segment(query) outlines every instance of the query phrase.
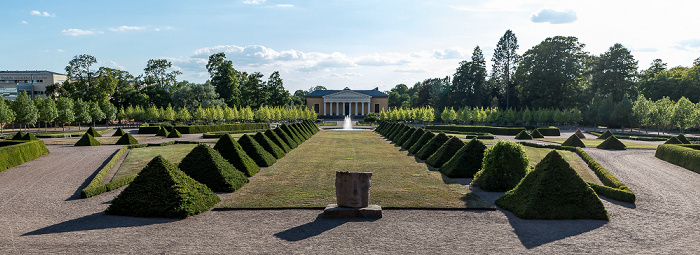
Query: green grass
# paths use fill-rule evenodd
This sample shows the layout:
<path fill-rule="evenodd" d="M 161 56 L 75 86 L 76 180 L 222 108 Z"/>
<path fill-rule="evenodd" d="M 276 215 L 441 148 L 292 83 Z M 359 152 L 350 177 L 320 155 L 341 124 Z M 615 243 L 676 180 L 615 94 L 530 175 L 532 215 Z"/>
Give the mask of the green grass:
<path fill-rule="evenodd" d="M 602 185 L 602 183 L 588 167 L 585 163 L 578 158 L 573 152 L 562 150 L 556 150 L 572 168 L 582 177 L 584 181 L 596 183 Z M 537 165 L 552 149 L 544 148 L 536 148 L 527 146 L 523 146 L 524 150 L 525 150 L 530 161 L 529 165 L 533 167 Z"/>
<path fill-rule="evenodd" d="M 197 144 L 176 144 L 177 145 L 147 147 L 141 148 L 131 149 L 112 179 L 113 180 L 117 180 L 120 178 L 127 176 L 134 176 L 138 174 L 152 159 L 158 155 L 162 155 L 165 159 L 174 164 L 179 163 Z"/>
<path fill-rule="evenodd" d="M 349 132 L 321 131 L 297 148 L 293 150 L 275 164 L 259 174 L 250 182 L 219 205 L 220 208 L 322 208 L 329 204 L 335 203 L 335 171 L 373 172 L 370 194 L 370 203 L 379 205 L 385 208 L 492 208 L 492 206 L 479 198 L 462 185 L 453 183 L 439 172 L 429 171 L 427 165 L 418 162 L 375 132 Z"/>
<path fill-rule="evenodd" d="M 626 141 L 622 141 L 627 147 L 629 149 L 656 149 L 658 145 L 645 144 Z M 597 139 L 581 139 L 588 149 L 589 148 L 594 148 L 604 141 L 605 140 Z M 552 142 L 560 144 L 561 144 L 567 139 L 561 138 L 546 138 L 542 139 L 535 139 L 538 140 Z"/>

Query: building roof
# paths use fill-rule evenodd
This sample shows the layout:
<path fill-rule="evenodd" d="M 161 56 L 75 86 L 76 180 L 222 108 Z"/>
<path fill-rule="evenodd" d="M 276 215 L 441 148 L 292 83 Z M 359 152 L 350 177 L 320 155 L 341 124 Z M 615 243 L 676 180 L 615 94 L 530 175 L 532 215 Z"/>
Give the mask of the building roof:
<path fill-rule="evenodd" d="M 351 90 L 348 88 L 343 89 L 345 90 L 316 90 L 306 95 L 306 97 L 321 97 L 335 93 L 347 90 L 360 93 L 371 96 L 372 97 L 377 97 L 379 98 L 384 97 L 388 97 L 388 95 L 380 91 L 376 88 L 372 90 Z"/>
<path fill-rule="evenodd" d="M 50 71 L 42 70 L 35 70 L 17 71 L 11 71 L 8 70 L 4 71 L 0 71 L 0 74 L 36 74 L 49 73 L 55 75 L 66 75 L 64 74 L 58 73 Z"/>

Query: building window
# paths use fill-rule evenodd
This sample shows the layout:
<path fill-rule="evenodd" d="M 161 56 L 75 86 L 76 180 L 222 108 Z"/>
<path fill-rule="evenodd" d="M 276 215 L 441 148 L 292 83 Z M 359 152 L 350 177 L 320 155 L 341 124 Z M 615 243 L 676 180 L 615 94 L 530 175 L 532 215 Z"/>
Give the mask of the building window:
<path fill-rule="evenodd" d="M 314 110 L 316 114 L 319 114 L 320 112 L 320 107 L 319 103 L 315 103 L 314 106 Z"/>
<path fill-rule="evenodd" d="M 380 108 L 380 104 L 379 103 L 375 103 L 374 106 L 374 113 L 380 113 L 380 109 L 378 108 Z"/>

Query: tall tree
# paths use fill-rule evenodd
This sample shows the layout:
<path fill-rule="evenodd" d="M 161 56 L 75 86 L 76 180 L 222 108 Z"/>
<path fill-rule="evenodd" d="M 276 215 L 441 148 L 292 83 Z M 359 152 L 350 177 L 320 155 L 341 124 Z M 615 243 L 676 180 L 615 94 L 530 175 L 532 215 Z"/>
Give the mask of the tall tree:
<path fill-rule="evenodd" d="M 109 101 L 107 100 L 103 100 L 99 102 L 99 106 L 100 110 L 104 113 L 105 117 L 104 118 L 107 124 L 109 124 L 109 121 L 115 120 L 117 117 L 117 108 Z"/>
<path fill-rule="evenodd" d="M 168 69 L 172 68 L 172 63 L 165 59 L 150 59 L 147 64 L 146 68 L 144 68 L 144 72 L 145 76 L 144 79 L 146 84 L 152 85 L 156 85 L 161 88 L 167 91 L 173 92 L 177 90 L 176 86 L 176 81 L 177 75 L 183 74 L 181 71 L 175 70 L 168 72 Z"/>
<path fill-rule="evenodd" d="M 7 105 L 2 95 L 0 95 L 0 134 L 2 134 L 4 125 L 13 122 L 15 118 L 15 114 L 13 110 Z"/>
<path fill-rule="evenodd" d="M 518 64 L 521 58 L 517 53 L 519 46 L 515 35 L 509 28 L 500 39 L 494 51 L 492 59 L 493 64 L 492 67 L 492 81 L 500 87 L 505 95 L 505 107 L 509 109 L 513 90 L 512 76 L 517 72 Z"/>
<path fill-rule="evenodd" d="M 634 80 L 636 76 L 638 65 L 638 61 L 636 61 L 630 51 L 621 44 L 615 43 L 609 50 L 602 54 L 595 61 L 592 79 L 592 92 L 605 97 L 610 96 L 614 101 L 619 102 L 625 97 L 627 98 L 636 96 L 636 84 Z"/>
<path fill-rule="evenodd" d="M 265 89 L 269 95 L 269 100 L 267 101 L 267 105 L 272 106 L 284 106 L 288 104 L 291 99 L 288 91 L 284 89 L 283 80 L 281 79 L 278 71 L 274 71 L 269 77 L 267 82 L 265 85 Z"/>
<path fill-rule="evenodd" d="M 37 122 L 39 115 L 38 109 L 29 97 L 25 91 L 21 91 L 15 100 L 11 107 L 15 114 L 15 122 L 22 124 L 29 125 L 33 125 Z"/>
<path fill-rule="evenodd" d="M 81 99 L 77 99 L 76 101 L 75 99 L 73 106 L 74 106 L 73 111 L 75 115 L 75 121 L 77 121 L 79 125 L 79 131 L 81 123 L 88 123 L 92 122 L 92 118 L 90 112 L 90 107 L 89 102 L 84 101 Z"/>
<path fill-rule="evenodd" d="M 209 82 L 204 84 L 190 84 L 183 88 L 173 94 L 173 105 L 177 108 L 187 108 L 190 113 L 194 113 L 198 106 L 200 106 L 207 108 L 212 107 L 217 105 L 221 106 L 225 105 L 224 100 L 222 100 L 216 92 L 214 87 Z"/>
<path fill-rule="evenodd" d="M 217 53 L 209 56 L 209 60 L 206 66 L 211 78 L 211 83 L 214 87 L 216 92 L 224 101 L 228 106 L 232 107 L 241 104 L 241 93 L 238 76 L 239 75 L 238 71 L 234 69 L 231 61 L 227 60 L 224 53 Z"/>
<path fill-rule="evenodd" d="M 75 117 L 73 100 L 69 98 L 65 97 L 60 97 L 62 98 L 59 98 L 57 103 L 58 115 L 56 121 L 60 122 L 62 125 L 64 132 L 65 130 L 65 123 L 70 123 L 74 121 L 75 121 Z"/>
<path fill-rule="evenodd" d="M 61 90 L 68 96 L 70 96 L 75 99 L 78 98 L 83 98 L 90 89 L 93 84 L 94 71 L 90 70 L 91 66 L 97 62 L 96 57 L 86 54 L 82 54 L 74 57 L 65 68 L 68 79 L 61 85 L 65 88 Z"/>
<path fill-rule="evenodd" d="M 57 118 L 59 113 L 54 100 L 50 98 L 45 99 L 41 100 L 39 98 L 35 100 L 39 113 L 39 119 L 37 120 L 44 122 L 46 130 L 48 126 L 48 123 L 53 122 Z"/>
<path fill-rule="evenodd" d="M 452 106 L 460 108 L 465 106 L 478 107 L 483 106 L 483 92 L 486 81 L 486 73 L 485 60 L 482 52 L 479 46 L 476 46 L 474 50 L 470 61 L 462 61 L 453 77 L 452 86 L 448 97 Z"/>
<path fill-rule="evenodd" d="M 247 78 L 241 80 L 241 102 L 243 106 L 249 106 L 256 109 L 267 102 L 270 98 L 269 91 L 265 90 L 265 82 L 262 80 L 263 74 L 256 72 L 248 75 L 245 71 L 241 74 Z"/>

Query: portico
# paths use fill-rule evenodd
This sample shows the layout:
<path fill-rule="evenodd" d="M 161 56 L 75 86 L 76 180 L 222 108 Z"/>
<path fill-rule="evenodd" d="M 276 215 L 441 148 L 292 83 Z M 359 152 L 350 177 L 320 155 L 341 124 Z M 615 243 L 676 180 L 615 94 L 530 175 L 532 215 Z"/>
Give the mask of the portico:
<path fill-rule="evenodd" d="M 320 116 L 332 117 L 337 116 L 364 116 L 372 112 L 378 113 L 382 109 L 386 109 L 388 102 L 388 95 L 376 90 L 364 90 L 354 91 L 347 88 L 343 90 L 318 90 L 307 95 L 307 107 L 315 112 Z"/>

